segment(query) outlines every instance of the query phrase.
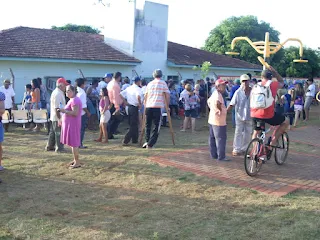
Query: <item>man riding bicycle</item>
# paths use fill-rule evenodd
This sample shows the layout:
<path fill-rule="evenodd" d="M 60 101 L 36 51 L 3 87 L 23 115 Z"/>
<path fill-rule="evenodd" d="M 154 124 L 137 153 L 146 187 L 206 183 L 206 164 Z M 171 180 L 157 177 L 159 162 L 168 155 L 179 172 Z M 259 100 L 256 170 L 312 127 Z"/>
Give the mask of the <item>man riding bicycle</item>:
<path fill-rule="evenodd" d="M 276 130 L 273 138 L 270 143 L 270 146 L 277 146 L 277 142 L 279 138 L 285 131 L 289 124 L 281 113 L 275 113 L 275 99 L 278 89 L 285 83 L 280 75 L 274 68 L 270 66 L 269 70 L 263 70 L 261 74 L 262 82 L 254 86 L 251 95 L 250 111 L 253 122 L 254 130 L 252 138 L 255 139 L 260 131 L 265 129 L 265 122 L 273 126 L 279 126 Z M 272 81 L 273 75 L 278 81 Z M 271 95 L 268 93 L 271 92 Z"/>

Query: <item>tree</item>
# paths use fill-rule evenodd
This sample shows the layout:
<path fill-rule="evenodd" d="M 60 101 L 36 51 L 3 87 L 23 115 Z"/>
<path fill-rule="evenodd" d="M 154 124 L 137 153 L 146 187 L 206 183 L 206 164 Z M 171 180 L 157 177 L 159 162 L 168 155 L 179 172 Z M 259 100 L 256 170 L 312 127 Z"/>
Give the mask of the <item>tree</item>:
<path fill-rule="evenodd" d="M 299 59 L 300 57 L 299 52 L 299 48 L 297 47 L 290 47 L 284 49 L 284 54 L 283 58 L 280 62 L 276 64 L 276 68 L 281 71 L 278 72 L 283 75 L 281 76 L 292 77 L 301 77 L 305 78 L 310 77 L 310 76 L 315 77 L 320 75 L 320 51 L 309 48 L 304 48 L 303 57 L 303 59 L 307 59 L 309 63 L 294 63 L 293 60 L 295 59 Z"/>
<path fill-rule="evenodd" d="M 61 27 L 53 26 L 50 28 L 56 30 L 70 31 L 79 32 L 83 32 L 95 34 L 99 34 L 100 32 L 101 31 L 95 28 L 90 27 L 92 26 L 83 25 L 67 24 Z"/>
<path fill-rule="evenodd" d="M 223 21 L 216 27 L 211 31 L 209 36 L 206 41 L 203 49 L 208 51 L 213 52 L 220 54 L 225 54 L 225 52 L 230 51 L 233 38 L 240 36 L 246 36 L 253 41 L 263 41 L 265 38 L 265 32 L 270 32 L 270 41 L 279 42 L 279 32 L 269 25 L 271 24 L 262 21 L 258 21 L 257 17 L 253 16 L 242 16 L 240 17 L 231 17 Z M 240 53 L 240 54 L 237 58 L 253 63 L 260 63 L 257 59 L 258 53 L 245 41 L 237 42 L 234 50 Z M 272 61 L 274 57 L 272 57 L 270 60 Z"/>
<path fill-rule="evenodd" d="M 205 63 L 204 61 L 200 67 L 201 75 L 201 76 L 203 79 L 207 77 L 209 73 L 211 65 L 212 65 L 209 61 L 205 61 Z M 197 70 L 200 68 L 196 66 L 192 68 L 194 69 L 192 70 Z"/>

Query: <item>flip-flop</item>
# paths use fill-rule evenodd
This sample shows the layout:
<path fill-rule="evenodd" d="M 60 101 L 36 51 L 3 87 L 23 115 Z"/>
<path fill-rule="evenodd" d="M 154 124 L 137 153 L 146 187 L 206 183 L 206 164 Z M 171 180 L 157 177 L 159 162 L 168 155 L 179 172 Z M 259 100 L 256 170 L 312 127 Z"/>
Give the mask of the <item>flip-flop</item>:
<path fill-rule="evenodd" d="M 80 165 L 71 165 L 70 167 L 71 169 L 80 168 L 82 166 Z"/>

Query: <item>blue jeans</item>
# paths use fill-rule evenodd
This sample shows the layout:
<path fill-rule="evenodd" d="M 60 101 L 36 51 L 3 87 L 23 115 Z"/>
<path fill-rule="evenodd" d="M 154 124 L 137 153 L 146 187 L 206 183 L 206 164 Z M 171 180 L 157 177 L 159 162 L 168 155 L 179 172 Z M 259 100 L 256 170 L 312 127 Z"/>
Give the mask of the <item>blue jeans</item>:
<path fill-rule="evenodd" d="M 87 114 L 85 114 L 81 116 L 81 134 L 80 132 L 81 140 L 81 146 L 83 146 L 83 141 L 85 133 L 86 126 L 88 118 L 87 119 Z"/>
<path fill-rule="evenodd" d="M 213 159 L 224 160 L 226 156 L 226 150 L 227 130 L 227 126 L 218 126 L 209 124 L 209 134 L 210 132 L 209 138 L 209 142 L 210 154 Z"/>

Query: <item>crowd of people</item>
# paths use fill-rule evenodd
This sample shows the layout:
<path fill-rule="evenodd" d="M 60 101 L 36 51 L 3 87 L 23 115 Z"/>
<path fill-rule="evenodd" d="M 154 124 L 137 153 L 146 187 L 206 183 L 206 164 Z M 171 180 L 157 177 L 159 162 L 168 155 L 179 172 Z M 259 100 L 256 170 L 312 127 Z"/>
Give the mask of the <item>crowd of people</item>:
<path fill-rule="evenodd" d="M 118 126 L 123 121 L 124 115 L 128 117 L 129 128 L 122 142 L 123 146 L 127 146 L 131 143 L 138 144 L 139 132 L 145 128 L 145 142 L 142 147 L 149 149 L 153 148 L 157 141 L 161 125 L 166 125 L 165 113 L 179 119 L 184 118 L 181 124 L 181 131 L 186 132 L 189 128 L 192 132 L 196 132 L 196 119 L 208 116 L 209 130 L 209 144 L 211 157 L 220 161 L 230 161 L 226 156 L 227 128 L 227 112 L 230 111 L 232 115 L 232 124 L 235 130 L 232 155 L 236 156 L 244 154 L 249 142 L 264 128 L 265 123 L 279 127 L 269 146 L 276 146 L 278 137 L 290 126 L 296 127 L 300 118 L 308 122 L 310 108 L 317 91 L 312 77 L 304 84 L 297 81 L 289 85 L 285 83 L 276 70 L 271 67 L 261 72 L 261 80 L 253 79 L 250 73 L 244 74 L 234 81 L 225 81 L 221 79 L 189 80 L 182 81 L 178 84 L 172 80 L 164 81 L 162 72 L 159 68 L 153 72 L 154 80 L 148 83 L 144 80 L 137 77 L 131 81 L 126 76 L 123 80 L 120 72 L 105 74 L 103 81 L 94 80 L 88 86 L 85 78 L 77 78 L 74 84 L 63 78 L 59 78 L 56 82 L 56 89 L 51 93 L 50 101 L 47 101 L 47 89 L 42 83 L 41 78 L 32 79 L 31 84 L 26 85 L 21 108 L 26 110 L 37 109 L 48 109 L 50 117 L 50 123 L 48 129 L 48 139 L 45 151 L 65 152 L 65 145 L 71 146 L 74 160 L 69 164 L 70 168 L 77 168 L 81 167 L 79 160 L 79 149 L 88 148 L 84 144 L 85 132 L 86 128 L 93 129 L 99 126 L 99 137 L 94 141 L 105 144 L 118 133 Z M 15 104 L 15 93 L 8 78 L 0 89 L 0 116 L 7 110 L 11 115 L 11 110 L 18 108 Z M 1 123 L 0 128 L 0 143 L 3 142 L 3 128 Z M 0 171 L 4 169 L 1 164 L 2 149 L 0 144 Z M 31 129 L 38 132 L 41 126 L 36 125 Z M 9 131 L 7 123 L 4 130 Z M 272 94 L 263 94 L 267 90 Z M 274 76 L 278 81 L 271 81 Z M 145 122 L 141 121 L 145 114 Z"/>

